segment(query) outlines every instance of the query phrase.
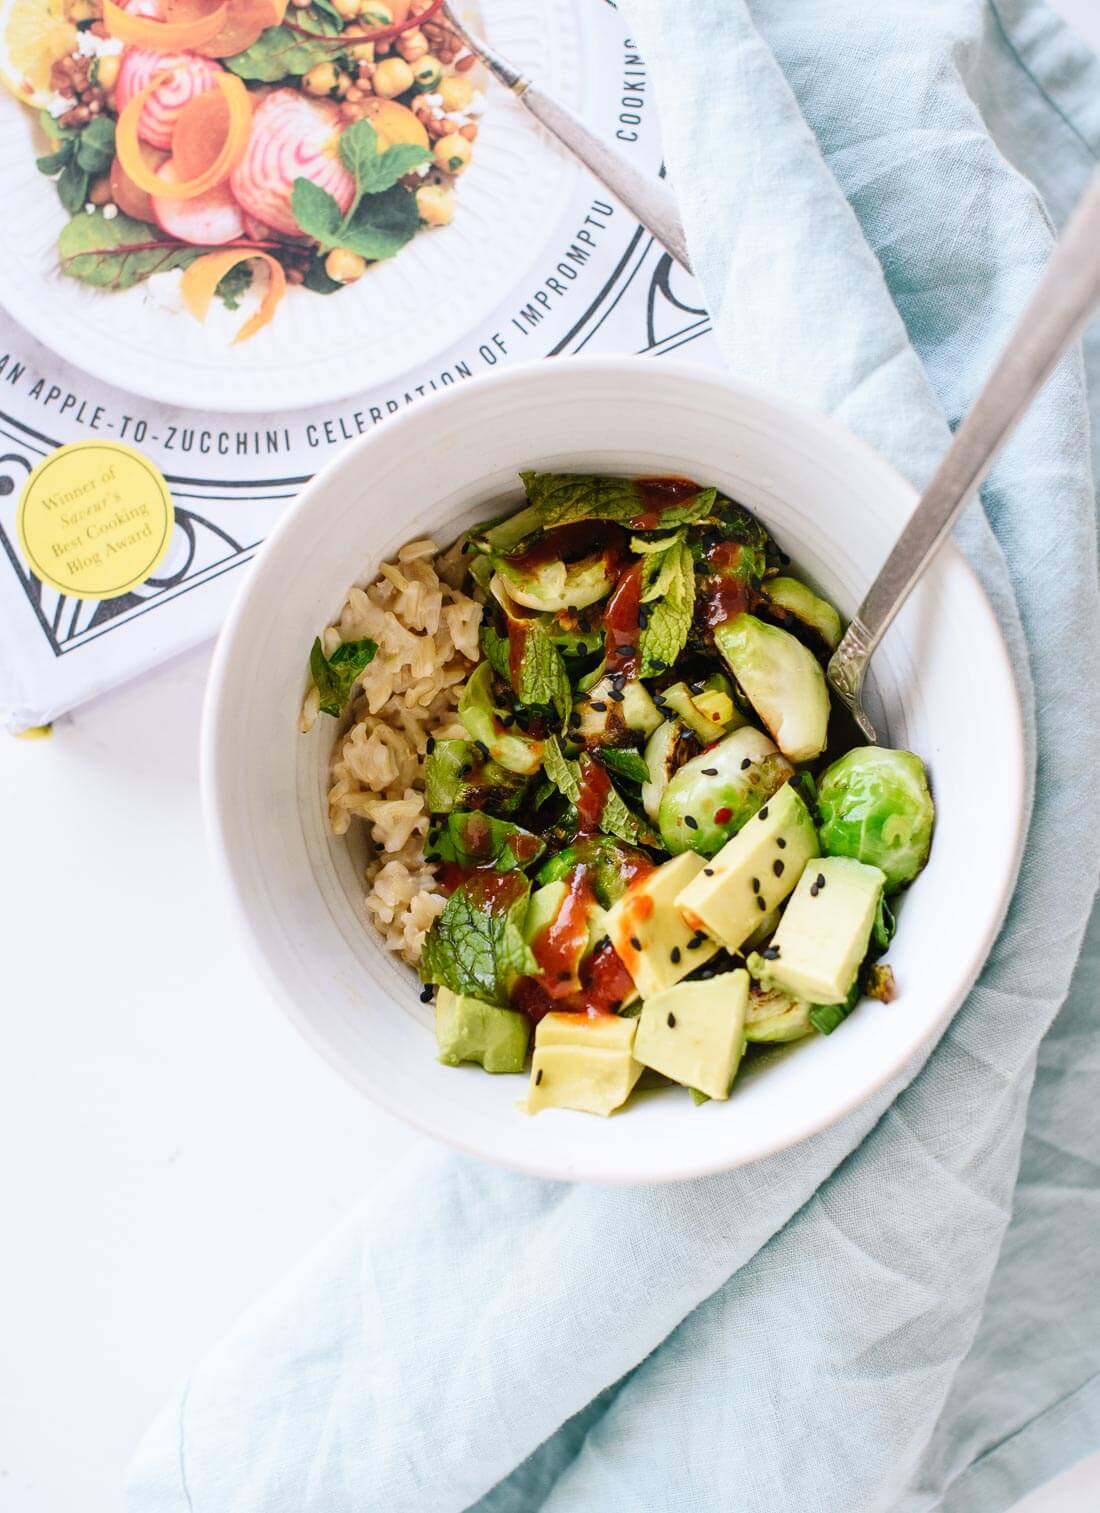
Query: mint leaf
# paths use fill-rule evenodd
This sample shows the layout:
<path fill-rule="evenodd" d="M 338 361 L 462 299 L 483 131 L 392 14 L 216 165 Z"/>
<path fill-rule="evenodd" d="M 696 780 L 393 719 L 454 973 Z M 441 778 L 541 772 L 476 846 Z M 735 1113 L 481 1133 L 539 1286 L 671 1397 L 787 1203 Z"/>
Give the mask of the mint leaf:
<path fill-rule="evenodd" d="M 542 526 L 547 527 L 587 519 L 636 523 L 638 529 L 653 528 L 644 523 L 653 510 L 636 480 L 589 475 L 551 474 L 529 471 L 521 473 L 528 499 L 539 515 Z M 708 487 L 679 503 L 667 506 L 659 511 L 659 528 L 663 530 L 699 520 L 710 512 L 716 497 L 716 490 Z"/>
<path fill-rule="evenodd" d="M 339 245 L 371 261 L 380 261 L 391 257 L 414 236 L 420 224 L 414 194 L 398 185 L 380 192 L 367 195 L 341 229 Z"/>
<path fill-rule="evenodd" d="M 63 207 L 71 216 L 75 216 L 82 211 L 86 202 L 90 182 L 89 175 L 74 162 L 70 161 L 63 169 L 57 181 L 58 194 Z"/>
<path fill-rule="evenodd" d="M 93 215 L 77 214 L 61 231 L 58 242 L 60 272 L 95 287 L 112 290 L 128 289 L 157 272 L 186 266 L 208 249 L 181 245 L 166 240 L 156 228 L 121 214 L 106 221 L 98 209 Z"/>
<path fill-rule="evenodd" d="M 303 233 L 317 241 L 322 247 L 330 249 L 344 244 L 341 240 L 344 218 L 338 202 L 325 190 L 305 177 L 299 177 L 294 182 L 292 190 L 292 211 Z"/>
<path fill-rule="evenodd" d="M 522 705 L 553 709 L 564 726 L 572 706 L 572 690 L 562 655 L 541 622 L 536 620 L 524 620 L 523 625 L 523 644 L 517 672 L 511 679 L 517 698 Z"/>
<path fill-rule="evenodd" d="M 485 868 L 491 867 L 498 871 L 523 870 L 538 860 L 546 848 L 543 840 L 526 829 L 478 810 L 470 811 L 455 810 L 432 825 L 424 853 L 426 858 Z"/>
<path fill-rule="evenodd" d="M 373 658 L 377 649 L 376 642 L 367 638 L 342 644 L 336 648 L 330 657 L 325 656 L 319 637 L 314 643 L 310 655 L 310 672 L 320 696 L 320 711 L 337 717 L 342 714 L 348 702 L 353 684 Z"/>
<path fill-rule="evenodd" d="M 507 637 L 502 635 L 489 623 L 483 622 L 479 631 L 479 645 L 483 655 L 490 664 L 494 672 L 502 681 L 510 683 L 511 679 L 509 642 Z"/>
<path fill-rule="evenodd" d="M 821 1034 L 827 1035 L 833 1032 L 838 1026 L 854 1009 L 861 995 L 858 974 L 844 1003 L 829 1005 L 813 1005 L 808 1012 L 808 1019 Z"/>
<path fill-rule="evenodd" d="M 538 972 L 537 964 L 523 937 L 522 928 L 529 900 L 530 882 L 520 871 L 505 873 L 474 874 L 452 894 L 441 914 L 434 921 L 425 940 L 420 965 L 422 981 L 448 986 L 454 993 L 471 995 L 486 1003 L 507 1007 L 511 989 L 518 978 Z"/>
<path fill-rule="evenodd" d="M 634 814 L 615 788 L 611 787 L 606 795 L 598 823 L 600 831 L 629 843 L 645 845 L 661 845 L 660 838 L 650 825 Z"/>
<path fill-rule="evenodd" d="M 599 748 L 597 755 L 604 766 L 629 782 L 641 784 L 650 782 L 650 773 L 646 762 L 639 752 L 631 748 L 618 748 L 606 746 Z"/>
<path fill-rule="evenodd" d="M 229 311 L 235 311 L 240 308 L 240 300 L 252 285 L 252 270 L 248 263 L 243 262 L 235 265 L 225 274 L 216 287 L 215 294 Z"/>
<path fill-rule="evenodd" d="M 311 256 L 302 280 L 303 287 L 320 294 L 330 294 L 341 290 L 349 286 L 330 278 L 325 269 L 324 256 L 316 253 Z"/>
<path fill-rule="evenodd" d="M 339 151 L 343 165 L 355 176 L 360 196 L 378 193 L 393 186 L 406 174 L 421 164 L 430 160 L 430 152 L 417 144 L 398 144 L 383 151 L 379 150 L 377 133 L 369 120 L 363 119 L 348 127 L 340 138 Z"/>
<path fill-rule="evenodd" d="M 61 171 L 69 162 L 74 150 L 72 141 L 64 141 L 61 146 L 55 152 L 36 158 L 36 166 L 41 173 L 51 176 Z"/>
<path fill-rule="evenodd" d="M 76 144 L 76 161 L 78 166 L 94 178 L 109 173 L 115 153 L 115 123 L 110 117 L 100 116 L 92 120 L 82 131 Z"/>
<path fill-rule="evenodd" d="M 564 797 L 575 805 L 580 798 L 580 773 L 579 764 L 566 758 L 556 737 L 551 736 L 544 744 L 543 763 L 547 777 Z"/>
<path fill-rule="evenodd" d="M 643 569 L 642 602 L 652 604 L 648 620 L 640 636 L 640 678 L 651 677 L 674 665 L 687 640 L 693 618 L 695 599 L 695 581 L 693 555 L 686 542 L 677 542 L 663 553 L 646 556 Z"/>

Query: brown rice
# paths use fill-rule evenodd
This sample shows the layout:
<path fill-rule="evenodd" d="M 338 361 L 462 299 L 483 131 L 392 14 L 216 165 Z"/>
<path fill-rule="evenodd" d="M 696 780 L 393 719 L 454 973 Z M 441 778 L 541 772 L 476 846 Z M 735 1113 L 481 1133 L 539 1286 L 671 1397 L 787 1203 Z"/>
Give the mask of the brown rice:
<path fill-rule="evenodd" d="M 387 946 L 412 966 L 418 961 L 424 937 L 446 901 L 436 885 L 434 865 L 424 860 L 423 847 L 429 819 L 424 802 L 424 761 L 429 738 L 463 737 L 465 733 L 456 711 L 460 691 L 479 655 L 478 634 L 483 606 L 460 590 L 464 565 L 455 550 L 440 555 L 436 542 L 426 538 L 407 543 L 373 581 L 352 587 L 338 619 L 321 637 L 327 656 L 341 643 L 369 636 L 379 648 L 357 684 L 346 727 L 334 743 L 328 799 L 329 821 L 334 835 L 345 835 L 355 818 L 370 824 L 371 855 L 365 873 L 367 918 L 379 929 Z M 308 732 L 318 715 L 318 693 L 311 687 L 302 708 L 301 729 Z"/>

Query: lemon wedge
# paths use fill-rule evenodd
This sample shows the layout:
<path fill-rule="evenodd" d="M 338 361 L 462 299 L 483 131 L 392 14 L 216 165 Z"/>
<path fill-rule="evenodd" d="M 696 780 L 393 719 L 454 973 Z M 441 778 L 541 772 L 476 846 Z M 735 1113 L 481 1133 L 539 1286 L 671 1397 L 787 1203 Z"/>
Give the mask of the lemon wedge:
<path fill-rule="evenodd" d="M 0 82 L 23 103 L 38 108 L 45 106 L 51 96 L 50 75 L 52 63 L 75 49 L 77 37 L 76 29 L 63 17 L 61 0 L 0 0 Z"/>

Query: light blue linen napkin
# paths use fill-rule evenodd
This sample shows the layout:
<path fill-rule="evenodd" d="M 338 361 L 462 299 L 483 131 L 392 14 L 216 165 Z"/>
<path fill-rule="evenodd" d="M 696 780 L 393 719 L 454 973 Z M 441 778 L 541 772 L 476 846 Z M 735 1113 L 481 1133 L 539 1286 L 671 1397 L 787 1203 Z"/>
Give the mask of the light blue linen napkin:
<path fill-rule="evenodd" d="M 448 1510 L 757 1513 L 999 1509 L 1100 1442 L 1100 1027 L 1100 926 L 1095 925 L 1066 1003 L 1100 869 L 1097 745 L 1100 734 L 1100 611 L 1085 369 L 1078 351 L 1062 364 L 958 532 L 998 612 L 1020 680 L 1036 780 L 1033 818 L 1016 899 L 981 979 L 934 1052 L 847 1120 L 796 1149 L 723 1177 L 665 1188 L 610 1191 L 525 1180 L 426 1148 L 249 1314 L 197 1370 L 150 1432 L 130 1474 L 132 1513 L 444 1513 Z M 1034 0 L 755 0 L 696 0 L 688 6 L 633 0 L 629 10 L 656 79 L 670 163 L 695 261 L 730 367 L 833 412 L 919 483 L 925 480 L 1039 274 L 1054 234 L 1100 153 L 1100 65 Z M 1092 402 L 1100 393 L 1100 348 L 1094 335 Z"/>

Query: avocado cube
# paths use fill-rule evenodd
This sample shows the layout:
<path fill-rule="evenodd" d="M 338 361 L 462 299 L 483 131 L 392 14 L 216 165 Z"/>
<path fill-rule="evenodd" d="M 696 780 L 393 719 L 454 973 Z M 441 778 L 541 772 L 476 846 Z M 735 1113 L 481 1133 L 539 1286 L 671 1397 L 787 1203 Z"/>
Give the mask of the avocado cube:
<path fill-rule="evenodd" d="M 712 957 L 719 947 L 686 922 L 674 904 L 678 896 L 704 866 L 704 859 L 692 851 L 686 851 L 666 862 L 630 887 L 608 913 L 606 924 L 608 936 L 644 999 L 674 984 Z"/>
<path fill-rule="evenodd" d="M 438 990 L 435 1012 L 435 1025 L 440 1063 L 453 1066 L 466 1062 L 478 1063 L 489 1073 L 523 1073 L 530 1034 L 530 1023 L 524 1014 L 486 1004 L 472 997 L 456 994 L 442 985 Z"/>
<path fill-rule="evenodd" d="M 643 1069 L 632 1053 L 638 1020 L 610 1015 L 552 1012 L 545 1015 L 537 1025 L 526 1109 L 531 1115 L 547 1107 L 561 1107 L 608 1116 L 627 1100 Z"/>
<path fill-rule="evenodd" d="M 717 1099 L 727 1099 L 743 1053 L 749 986 L 748 972 L 740 969 L 700 981 L 682 982 L 647 999 L 642 1007 L 635 1043 L 635 1056 L 641 1063 L 680 1083 Z"/>
<path fill-rule="evenodd" d="M 845 856 L 819 859 L 806 868 L 771 941 L 767 960 L 754 958 L 768 984 L 779 987 L 812 1004 L 838 1004 L 846 1001 L 867 951 L 876 914 L 886 881 L 883 871 Z"/>
<path fill-rule="evenodd" d="M 798 792 L 786 782 L 719 852 L 687 882 L 674 900 L 689 925 L 706 930 L 731 951 L 737 951 L 760 924 L 765 915 L 782 903 L 795 887 L 808 860 L 819 855 L 819 844 L 811 816 Z"/>

